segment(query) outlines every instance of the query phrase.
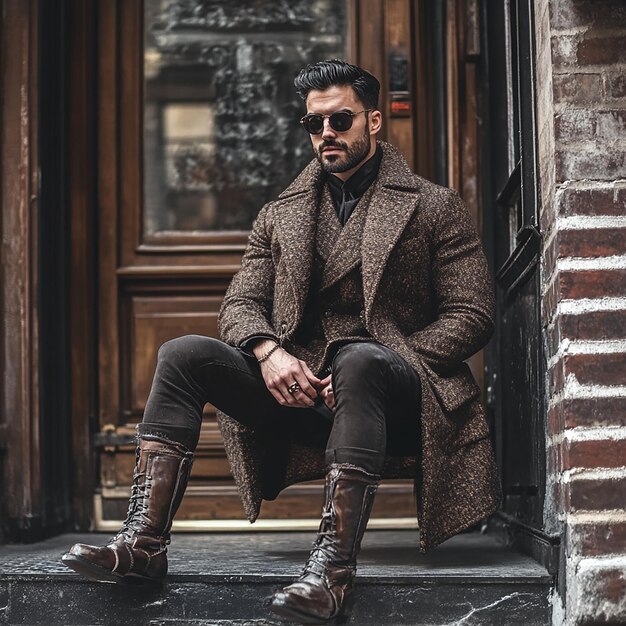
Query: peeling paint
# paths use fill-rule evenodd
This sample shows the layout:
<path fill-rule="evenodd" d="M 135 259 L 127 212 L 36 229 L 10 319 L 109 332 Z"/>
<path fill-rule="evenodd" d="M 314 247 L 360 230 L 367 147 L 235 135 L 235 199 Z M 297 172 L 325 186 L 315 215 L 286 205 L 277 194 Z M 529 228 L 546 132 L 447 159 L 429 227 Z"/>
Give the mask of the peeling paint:
<path fill-rule="evenodd" d="M 623 623 L 626 619 L 626 594 L 620 593 L 619 589 L 607 589 L 605 579 L 608 572 L 614 572 L 621 582 L 622 588 L 626 587 L 626 555 L 616 557 L 600 557 L 580 558 L 568 568 L 568 581 L 570 585 L 571 601 L 567 612 L 576 619 L 576 623 L 586 623 L 591 620 L 595 622 Z M 617 590 L 618 597 L 613 598 L 611 594 Z"/>
<path fill-rule="evenodd" d="M 562 599 L 554 589 L 550 595 L 550 604 L 552 608 L 552 619 L 551 626 L 563 626 L 565 623 L 565 611 Z"/>

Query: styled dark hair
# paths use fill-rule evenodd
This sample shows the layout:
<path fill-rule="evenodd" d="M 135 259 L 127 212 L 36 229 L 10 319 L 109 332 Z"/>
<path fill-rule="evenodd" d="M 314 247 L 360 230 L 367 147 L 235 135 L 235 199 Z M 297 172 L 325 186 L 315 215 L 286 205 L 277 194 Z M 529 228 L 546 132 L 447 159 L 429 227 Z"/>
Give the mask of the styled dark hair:
<path fill-rule="evenodd" d="M 378 108 L 378 103 L 380 88 L 380 84 L 377 78 L 365 70 L 355 65 L 350 64 L 342 60 L 332 59 L 310 64 L 301 70 L 294 81 L 298 95 L 305 101 L 311 90 L 325 90 L 332 86 L 350 85 L 365 107 L 374 109 Z"/>

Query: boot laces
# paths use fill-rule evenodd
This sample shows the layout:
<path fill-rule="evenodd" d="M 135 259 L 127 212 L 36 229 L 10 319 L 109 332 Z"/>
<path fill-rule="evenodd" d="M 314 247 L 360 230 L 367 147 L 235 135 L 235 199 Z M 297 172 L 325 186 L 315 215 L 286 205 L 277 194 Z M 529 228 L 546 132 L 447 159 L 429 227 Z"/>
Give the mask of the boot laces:
<path fill-rule="evenodd" d="M 335 550 L 336 527 L 335 512 L 331 502 L 330 506 L 322 512 L 322 517 L 317 538 L 312 545 L 312 549 L 302 571 L 303 576 L 311 572 L 321 575 L 323 569 L 327 562 L 333 562 L 337 560 L 337 556 Z"/>
<path fill-rule="evenodd" d="M 113 539 L 113 541 L 117 540 L 120 536 L 130 539 L 134 533 L 141 531 L 144 524 L 149 524 L 150 522 L 147 512 L 148 508 L 148 500 L 150 493 L 152 476 L 142 472 L 135 471 L 133 475 L 133 481 L 127 514 L 126 518 L 122 525 L 120 530 Z M 140 478 L 145 476 L 145 480 L 140 484 Z"/>

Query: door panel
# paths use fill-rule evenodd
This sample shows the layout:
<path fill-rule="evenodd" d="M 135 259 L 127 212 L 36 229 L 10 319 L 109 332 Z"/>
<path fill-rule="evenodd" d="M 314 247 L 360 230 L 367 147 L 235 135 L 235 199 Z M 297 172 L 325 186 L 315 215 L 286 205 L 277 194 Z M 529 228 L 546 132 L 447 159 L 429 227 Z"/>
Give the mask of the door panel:
<path fill-rule="evenodd" d="M 130 329 L 128 340 L 129 370 L 125 380 L 128 384 L 125 395 L 126 399 L 124 411 L 128 416 L 141 417 L 151 387 L 152 377 L 156 364 L 158 347 L 165 342 L 179 336 L 189 334 L 200 334 L 210 336 L 217 336 L 217 317 L 222 299 L 218 296 L 167 296 L 159 294 L 154 296 L 136 295 L 129 297 L 127 304 L 128 318 L 125 322 L 125 326 Z"/>

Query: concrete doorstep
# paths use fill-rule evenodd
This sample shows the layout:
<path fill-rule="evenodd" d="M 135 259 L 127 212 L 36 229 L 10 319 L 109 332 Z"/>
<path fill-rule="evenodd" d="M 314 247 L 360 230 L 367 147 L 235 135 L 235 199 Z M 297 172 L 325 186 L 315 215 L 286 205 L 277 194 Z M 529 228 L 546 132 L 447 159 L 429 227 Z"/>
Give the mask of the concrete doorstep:
<path fill-rule="evenodd" d="M 98 583 L 75 574 L 61 563 L 60 556 L 75 542 L 103 545 L 110 535 L 96 534 L 67 534 L 31 545 L 9 545 L 0 547 L 0 624 L 62 626 L 108 624 L 147 625 L 267 625 L 280 623 L 263 606 L 264 599 L 281 586 L 292 581 L 301 572 L 315 533 L 285 533 L 175 534 L 168 551 L 170 572 L 162 585 L 144 586 Z M 546 570 L 531 559 L 497 543 L 493 537 L 467 533 L 451 539 L 426 556 L 418 552 L 416 531 L 368 531 L 365 536 L 358 569 L 355 607 L 348 624 L 357 625 L 503 625 L 543 626 L 550 623 L 549 595 L 554 582 Z"/>

